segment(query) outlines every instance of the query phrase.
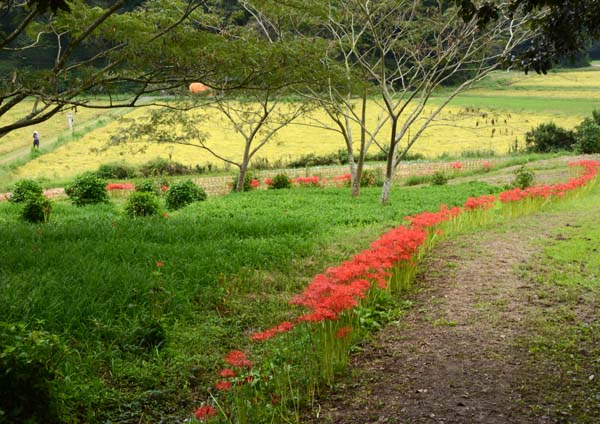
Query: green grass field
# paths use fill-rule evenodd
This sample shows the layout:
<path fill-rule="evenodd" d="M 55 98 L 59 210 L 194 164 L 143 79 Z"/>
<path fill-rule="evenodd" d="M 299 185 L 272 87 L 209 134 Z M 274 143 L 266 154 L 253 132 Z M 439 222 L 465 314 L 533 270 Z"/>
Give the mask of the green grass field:
<path fill-rule="evenodd" d="M 261 191 L 215 198 L 171 214 L 168 218 L 132 219 L 125 217 L 119 201 L 106 205 L 78 208 L 61 201 L 56 203 L 50 224 L 38 226 L 24 223 L 18 220 L 18 207 L 6 202 L 0 203 L 0 225 L 3 235 L 0 242 L 0 321 L 19 322 L 57 334 L 70 348 L 62 370 L 68 378 L 66 392 L 75 394 L 70 412 L 77 410 L 83 422 L 130 422 L 126 417 L 143 415 L 154 422 L 169 415 L 186 416 L 195 397 L 202 397 L 214 376 L 215 366 L 226 351 L 248 345 L 247 333 L 287 318 L 292 312 L 286 302 L 318 273 L 363 248 L 387 227 L 399 225 L 405 215 L 438 208 L 439 204 L 458 205 L 470 196 L 493 192 L 498 189 L 480 182 L 443 187 L 406 188 L 393 191 L 392 204 L 384 209 L 378 204 L 379 188 L 365 189 L 360 199 L 352 199 L 347 189 L 297 189 L 289 191 Z M 161 395 L 151 393 L 160 387 Z"/>

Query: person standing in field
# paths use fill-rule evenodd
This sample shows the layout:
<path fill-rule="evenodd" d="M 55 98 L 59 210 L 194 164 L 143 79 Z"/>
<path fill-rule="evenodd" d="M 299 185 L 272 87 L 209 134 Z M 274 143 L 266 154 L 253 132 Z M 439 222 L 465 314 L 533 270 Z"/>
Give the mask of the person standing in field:
<path fill-rule="evenodd" d="M 37 130 L 36 129 L 33 133 L 33 148 L 39 149 L 39 145 L 40 141 L 39 138 L 39 134 Z"/>
<path fill-rule="evenodd" d="M 67 117 L 68 119 L 68 125 L 71 132 L 73 132 L 74 129 L 73 124 L 73 113 L 71 112 L 69 112 Z"/>

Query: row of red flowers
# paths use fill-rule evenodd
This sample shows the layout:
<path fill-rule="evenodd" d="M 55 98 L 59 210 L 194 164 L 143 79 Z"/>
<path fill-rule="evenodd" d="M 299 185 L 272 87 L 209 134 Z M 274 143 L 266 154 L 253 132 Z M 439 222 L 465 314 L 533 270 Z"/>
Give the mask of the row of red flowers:
<path fill-rule="evenodd" d="M 438 212 L 427 212 L 405 217 L 408 224 L 400 226 L 384 234 L 372 243 L 369 248 L 355 255 L 350 259 L 315 276 L 305 290 L 291 300 L 290 304 L 303 306 L 308 310 L 293 321 L 284 321 L 264 331 L 252 333 L 249 338 L 257 343 L 290 331 L 297 325 L 304 322 L 317 323 L 329 320 L 337 320 L 344 312 L 356 307 L 372 288 L 386 289 L 394 268 L 403 265 L 414 266 L 414 259 L 427 238 L 440 231 L 437 227 L 442 223 L 452 221 L 462 214 L 477 211 L 489 210 L 497 204 L 497 200 L 504 203 L 536 198 L 547 199 L 551 197 L 561 198 L 568 192 L 582 187 L 593 180 L 597 175 L 600 165 L 599 161 L 580 161 L 569 165 L 583 167 L 584 171 L 581 176 L 570 179 L 567 183 L 561 184 L 538 186 L 523 190 L 515 189 L 502 192 L 499 196 L 487 195 L 467 199 L 462 208 L 442 205 Z M 243 352 L 236 350 L 229 353 L 225 358 L 225 363 L 232 367 L 243 368 L 251 368 L 252 364 Z M 195 410 L 195 417 L 203 421 L 216 414 L 216 410 L 211 406 L 205 405 Z M 233 378 L 238 374 L 230 368 L 224 368 L 217 374 L 224 378 Z M 221 391 L 231 389 L 232 385 L 230 381 L 222 380 L 215 384 L 215 388 Z M 335 336 L 339 338 L 346 337 L 352 331 L 351 327 L 344 326 L 338 330 Z"/>

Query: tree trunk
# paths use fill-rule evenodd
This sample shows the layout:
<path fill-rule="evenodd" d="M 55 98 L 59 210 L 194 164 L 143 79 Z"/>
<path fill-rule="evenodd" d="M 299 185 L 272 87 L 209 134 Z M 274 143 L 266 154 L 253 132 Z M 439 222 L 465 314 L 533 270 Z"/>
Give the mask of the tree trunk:
<path fill-rule="evenodd" d="M 385 174 L 381 197 L 381 204 L 384 205 L 388 203 L 391 189 L 391 185 L 393 174 L 394 169 L 392 165 L 392 156 L 388 155 L 388 158 L 386 166 L 386 172 Z"/>
<path fill-rule="evenodd" d="M 366 88 L 363 94 L 362 100 L 361 123 L 361 129 L 360 146 L 358 162 L 356 170 L 356 174 L 353 178 L 352 183 L 352 196 L 357 198 L 360 194 L 360 185 L 362 177 L 363 170 L 366 153 L 366 115 L 367 95 Z"/>
<path fill-rule="evenodd" d="M 244 182 L 247 171 L 247 164 L 243 162 L 239 169 L 239 172 L 235 188 L 236 193 L 237 192 L 243 192 L 244 190 Z"/>

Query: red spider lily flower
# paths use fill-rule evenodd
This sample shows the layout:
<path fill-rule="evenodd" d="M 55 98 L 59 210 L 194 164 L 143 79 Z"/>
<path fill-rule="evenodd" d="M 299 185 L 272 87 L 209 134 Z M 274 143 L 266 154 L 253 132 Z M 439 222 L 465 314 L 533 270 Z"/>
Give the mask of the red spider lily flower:
<path fill-rule="evenodd" d="M 232 383 L 228 381 L 220 381 L 215 384 L 215 388 L 220 391 L 226 391 L 231 390 L 232 386 Z"/>
<path fill-rule="evenodd" d="M 131 191 L 135 190 L 134 184 L 130 183 L 110 183 L 106 185 L 106 190 L 110 191 L 117 190 L 127 190 Z"/>
<path fill-rule="evenodd" d="M 211 417 L 215 416 L 217 412 L 212 406 L 208 405 L 203 405 L 195 410 L 194 414 L 195 418 L 201 421 L 204 421 Z"/>
<path fill-rule="evenodd" d="M 336 332 L 335 337 L 340 339 L 345 338 L 352 333 L 352 328 L 348 326 L 345 326 L 341 328 Z"/>
<path fill-rule="evenodd" d="M 319 185 L 319 177 L 317 176 L 312 176 L 308 177 L 298 177 L 292 180 L 295 184 L 302 186 L 311 186 L 315 187 Z"/>
<path fill-rule="evenodd" d="M 161 191 L 163 191 L 164 192 L 169 190 L 169 186 L 165 185 L 161 186 Z"/>
<path fill-rule="evenodd" d="M 453 162 L 450 164 L 453 169 L 459 170 L 463 168 L 463 164 L 460 162 Z"/>
<path fill-rule="evenodd" d="M 229 352 L 225 358 L 225 362 L 229 365 L 242 368 L 243 367 L 248 368 L 252 368 L 252 362 L 248 360 L 244 352 L 238 350 L 234 350 Z"/>
<path fill-rule="evenodd" d="M 159 268 L 164 266 L 164 262 L 160 261 L 156 261 L 156 267 L 158 267 Z"/>
<path fill-rule="evenodd" d="M 260 186 L 260 182 L 256 179 L 253 179 L 251 182 L 251 187 L 256 188 L 258 188 Z"/>
<path fill-rule="evenodd" d="M 263 181 L 265 185 L 270 186 L 273 184 L 273 179 L 271 178 L 265 178 Z"/>
<path fill-rule="evenodd" d="M 249 376 L 245 376 L 244 378 L 244 382 L 247 383 L 252 383 L 254 380 L 254 376 L 250 375 Z"/>
<path fill-rule="evenodd" d="M 435 233 L 437 236 L 438 234 L 438 236 L 443 234 L 442 230 L 438 229 L 437 229 Z"/>
<path fill-rule="evenodd" d="M 236 374 L 234 370 L 227 368 L 225 368 L 218 373 L 219 375 L 220 376 L 224 378 L 231 378 L 236 376 Z"/>
<path fill-rule="evenodd" d="M 482 169 L 486 171 L 490 171 L 492 168 L 492 163 L 489 161 L 483 161 L 481 167 L 482 165 Z"/>

